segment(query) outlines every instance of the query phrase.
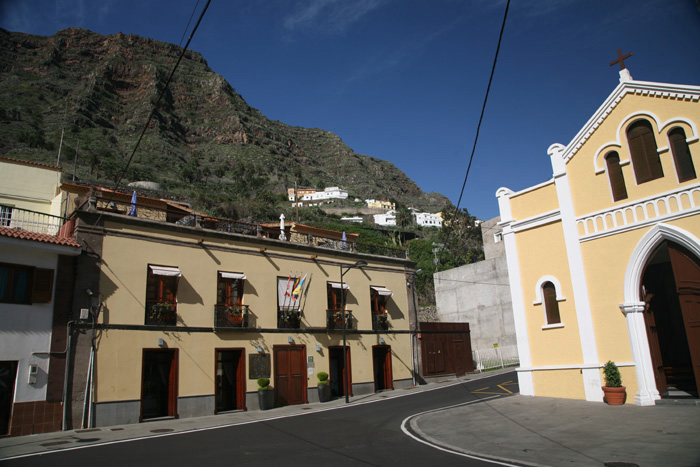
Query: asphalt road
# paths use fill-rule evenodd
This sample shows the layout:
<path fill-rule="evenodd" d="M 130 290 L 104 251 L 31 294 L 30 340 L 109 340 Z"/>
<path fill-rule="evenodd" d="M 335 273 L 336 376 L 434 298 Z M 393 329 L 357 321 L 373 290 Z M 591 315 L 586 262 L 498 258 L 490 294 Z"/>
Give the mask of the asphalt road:
<path fill-rule="evenodd" d="M 20 466 L 94 465 L 99 467 L 120 466 L 236 466 L 255 465 L 259 466 L 360 465 L 391 466 L 465 465 L 484 466 L 493 464 L 439 450 L 415 440 L 402 430 L 402 423 L 411 416 L 427 411 L 466 403 L 473 404 L 481 400 L 508 396 L 508 392 L 497 386 L 503 382 L 517 380 L 513 371 L 491 377 L 457 384 L 429 391 L 412 393 L 408 390 L 405 396 L 365 403 L 356 399 L 348 406 L 340 409 L 308 413 L 296 416 L 226 427 L 111 444 L 101 444 L 74 450 L 57 452 L 0 462 L 3 467 Z M 510 392 L 517 392 L 517 385 L 509 385 Z"/>

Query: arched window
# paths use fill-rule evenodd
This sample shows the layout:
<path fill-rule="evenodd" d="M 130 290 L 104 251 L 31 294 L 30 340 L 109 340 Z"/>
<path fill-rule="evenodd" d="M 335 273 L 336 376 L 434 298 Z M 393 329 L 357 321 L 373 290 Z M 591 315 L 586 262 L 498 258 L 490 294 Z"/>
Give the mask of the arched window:
<path fill-rule="evenodd" d="M 640 120 L 629 126 L 627 133 L 627 137 L 637 184 L 639 184 L 663 177 L 663 172 L 651 124 L 646 120 Z"/>
<path fill-rule="evenodd" d="M 676 127 L 669 132 L 669 140 L 673 156 L 679 183 L 697 178 L 689 147 L 687 143 L 685 131 L 681 127 Z"/>
<path fill-rule="evenodd" d="M 561 323 L 561 321 L 555 285 L 550 281 L 543 283 L 542 287 L 543 299 L 547 324 L 548 325 Z"/>
<path fill-rule="evenodd" d="M 605 156 L 606 165 L 614 201 L 618 201 L 627 198 L 628 196 L 622 171 L 620 164 L 620 159 L 618 153 L 614 151 L 612 151 Z"/>

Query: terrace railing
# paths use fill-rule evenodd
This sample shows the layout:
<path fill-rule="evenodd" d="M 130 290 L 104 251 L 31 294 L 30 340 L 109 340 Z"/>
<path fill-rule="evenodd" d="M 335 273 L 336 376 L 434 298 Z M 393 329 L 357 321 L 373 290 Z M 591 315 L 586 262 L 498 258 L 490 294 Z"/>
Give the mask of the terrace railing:
<path fill-rule="evenodd" d="M 61 234 L 61 226 L 67 221 L 64 217 L 47 214 L 5 205 L 0 205 L 0 226 L 12 228 L 17 228 L 32 232 L 58 236 Z"/>
<path fill-rule="evenodd" d="M 118 200 L 113 200 L 107 197 L 97 198 L 96 206 L 98 210 L 157 221 L 197 227 L 208 230 L 252 236 L 262 236 L 264 231 L 261 225 L 228 219 L 205 216 L 184 208 L 178 209 L 171 206 L 167 208 L 162 209 L 137 203 L 133 204 L 128 201 Z M 302 244 L 339 251 L 345 251 L 353 253 L 363 253 L 398 258 L 407 258 L 406 250 L 391 247 L 368 244 L 308 234 L 300 234 L 293 231 L 287 242 Z"/>

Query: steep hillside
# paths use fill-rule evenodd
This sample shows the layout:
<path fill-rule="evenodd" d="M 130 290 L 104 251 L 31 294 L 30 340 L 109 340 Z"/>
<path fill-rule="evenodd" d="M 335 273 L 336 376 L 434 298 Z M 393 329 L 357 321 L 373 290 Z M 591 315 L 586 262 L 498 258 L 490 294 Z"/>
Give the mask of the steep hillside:
<path fill-rule="evenodd" d="M 293 127 L 268 119 L 244 100 L 225 79 L 211 70 L 200 53 L 187 51 L 162 101 L 121 186 L 140 180 L 156 181 L 167 187 L 169 196 L 188 199 L 198 208 L 220 215 L 254 215 L 261 220 L 273 212 L 274 205 L 282 201 L 286 188 L 296 181 L 303 186 L 341 186 L 358 198 L 388 198 L 426 210 L 437 211 L 450 202 L 438 193 L 427 194 L 392 163 L 356 153 L 334 134 L 324 130 Z M 60 163 L 69 180 L 75 171 L 77 181 L 113 186 L 128 158 L 181 50 L 178 46 L 136 36 L 120 34 L 106 36 L 71 27 L 48 38 L 0 30 L 0 154 L 9 157 L 56 164 L 59 144 L 64 129 Z"/>

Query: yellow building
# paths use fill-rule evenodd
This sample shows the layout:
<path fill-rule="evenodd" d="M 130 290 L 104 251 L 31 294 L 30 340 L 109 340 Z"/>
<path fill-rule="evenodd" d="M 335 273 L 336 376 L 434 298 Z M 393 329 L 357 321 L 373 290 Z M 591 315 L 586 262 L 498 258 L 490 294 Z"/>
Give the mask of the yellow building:
<path fill-rule="evenodd" d="M 79 259 L 76 295 L 87 289 L 99 296 L 100 309 L 95 329 L 95 349 L 91 350 L 92 323 L 82 323 L 83 335 L 75 336 L 76 360 L 75 374 L 87 374 L 86 379 L 73 378 L 73 400 L 79 399 L 86 380 L 91 382 L 96 426 L 130 423 L 162 417 L 191 417 L 237 410 L 258 410 L 258 377 L 270 378 L 277 406 L 318 401 L 318 372 L 329 372 L 333 396 L 344 397 L 346 382 L 350 396 L 413 385 L 413 364 L 409 318 L 415 316 L 407 285 L 415 265 L 404 257 L 393 257 L 394 249 L 378 255 L 342 249 L 343 241 L 323 245 L 310 240 L 311 234 L 296 240 L 267 238 L 259 226 L 220 219 L 180 216 L 176 222 L 152 216 L 153 202 L 148 217 L 141 217 L 140 201 L 136 203 L 136 216 L 125 215 L 131 202 L 107 192 L 92 191 L 90 200 L 77 211 L 76 236 L 88 252 Z M 343 321 L 345 316 L 347 353 L 343 353 Z M 81 414 L 77 407 L 73 407 L 74 419 Z M 343 377 L 347 357 L 348 380 Z M 85 357 L 93 350 L 94 359 Z"/>
<path fill-rule="evenodd" d="M 369 199 L 365 201 L 369 208 L 375 208 L 387 210 L 396 210 L 395 203 L 389 201 L 381 200 Z"/>
<path fill-rule="evenodd" d="M 497 191 L 507 258 L 520 362 L 518 373 L 521 394 L 603 401 L 601 366 L 609 359 L 619 365 L 629 404 L 652 405 L 660 398 L 673 396 L 675 390 L 697 396 L 700 373 L 700 189 L 697 173 L 700 168 L 700 145 L 698 136 L 700 87 L 635 81 L 625 69 L 621 70 L 620 83 L 568 145 L 554 144 L 548 149 L 554 178 L 516 193 L 504 187 Z"/>

